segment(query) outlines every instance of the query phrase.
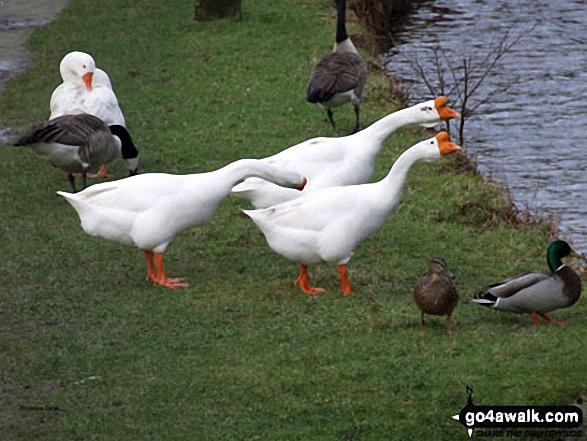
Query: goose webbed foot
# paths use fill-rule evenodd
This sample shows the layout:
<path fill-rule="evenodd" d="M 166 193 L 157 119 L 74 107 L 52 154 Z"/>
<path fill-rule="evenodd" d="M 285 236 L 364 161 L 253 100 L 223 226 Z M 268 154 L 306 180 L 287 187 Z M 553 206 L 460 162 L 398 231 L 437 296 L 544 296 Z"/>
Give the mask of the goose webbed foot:
<path fill-rule="evenodd" d="M 163 286 L 169 288 L 184 288 L 189 286 L 189 284 L 184 282 L 184 278 L 171 278 L 166 275 L 163 263 L 163 253 L 156 253 L 146 250 L 144 252 L 147 264 L 148 271 L 147 276 L 147 280 L 156 285 Z"/>
<path fill-rule="evenodd" d="M 105 178 L 112 177 L 113 175 L 107 173 L 106 164 L 105 166 L 104 164 L 100 166 L 100 168 L 97 173 L 93 174 L 88 174 L 88 177 L 93 179 L 96 178 Z"/>
<path fill-rule="evenodd" d="M 310 295 L 315 294 L 327 292 L 323 289 L 310 286 L 309 281 L 309 277 L 307 271 L 307 266 L 301 263 L 300 269 L 300 273 L 298 277 L 295 282 L 295 284 L 299 285 L 301 290 L 305 293 Z"/>

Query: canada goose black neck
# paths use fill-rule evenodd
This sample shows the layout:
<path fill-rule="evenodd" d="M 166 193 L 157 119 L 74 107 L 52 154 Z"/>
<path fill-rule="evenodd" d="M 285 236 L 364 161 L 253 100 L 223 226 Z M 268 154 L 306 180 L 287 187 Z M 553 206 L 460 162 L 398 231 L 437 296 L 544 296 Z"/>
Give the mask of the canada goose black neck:
<path fill-rule="evenodd" d="M 130 135 L 127 130 L 123 126 L 119 125 L 110 125 L 109 127 L 112 134 L 120 139 L 121 143 L 121 152 L 123 159 L 130 159 L 138 157 L 139 153 L 134 144 Z"/>
<path fill-rule="evenodd" d="M 346 26 L 345 22 L 346 22 L 346 0 L 337 0 L 337 22 L 336 39 L 336 43 L 338 44 L 348 39 L 349 38 L 347 33 Z"/>

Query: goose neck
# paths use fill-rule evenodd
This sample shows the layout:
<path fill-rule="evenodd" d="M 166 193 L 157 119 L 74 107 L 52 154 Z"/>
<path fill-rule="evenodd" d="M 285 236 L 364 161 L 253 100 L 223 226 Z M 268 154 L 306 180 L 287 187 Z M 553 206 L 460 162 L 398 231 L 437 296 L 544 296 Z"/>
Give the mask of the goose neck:
<path fill-rule="evenodd" d="M 371 146 L 376 150 L 373 154 L 378 154 L 381 149 L 384 142 L 390 134 L 402 127 L 411 123 L 412 121 L 411 108 L 406 108 L 392 113 L 382 118 L 366 128 L 351 136 L 355 137 L 357 139 L 365 139 L 362 144 Z"/>
<path fill-rule="evenodd" d="M 402 190 L 412 166 L 417 162 L 425 157 L 425 151 L 421 144 L 418 144 L 410 148 L 400 155 L 391 168 L 389 173 L 387 175 L 381 182 L 383 186 L 388 188 Z"/>
<path fill-rule="evenodd" d="M 346 0 L 337 0 L 337 18 L 336 39 L 336 43 L 338 44 L 349 38 L 348 37 L 346 26 Z"/>

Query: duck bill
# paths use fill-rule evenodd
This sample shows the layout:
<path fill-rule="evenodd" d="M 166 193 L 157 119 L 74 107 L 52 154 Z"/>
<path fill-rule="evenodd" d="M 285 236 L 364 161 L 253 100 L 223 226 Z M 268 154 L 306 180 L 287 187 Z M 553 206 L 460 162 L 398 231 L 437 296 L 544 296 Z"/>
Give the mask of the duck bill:
<path fill-rule="evenodd" d="M 572 250 L 571 251 L 569 255 L 570 257 L 579 258 L 584 259 L 582 260 L 587 260 L 587 257 L 583 254 L 576 252 L 578 251 Z"/>
<path fill-rule="evenodd" d="M 92 72 L 88 72 L 82 76 L 82 78 L 88 91 L 92 91 L 92 82 L 93 74 Z"/>

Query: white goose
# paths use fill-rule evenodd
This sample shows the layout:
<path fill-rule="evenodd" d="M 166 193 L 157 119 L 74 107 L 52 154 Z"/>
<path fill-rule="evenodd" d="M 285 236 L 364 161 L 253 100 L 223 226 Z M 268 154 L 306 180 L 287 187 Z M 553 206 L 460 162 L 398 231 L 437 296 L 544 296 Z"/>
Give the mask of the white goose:
<path fill-rule="evenodd" d="M 448 133 L 442 132 L 434 137 L 416 144 L 404 152 L 393 165 L 388 175 L 379 182 L 352 186 L 327 188 L 309 193 L 299 198 L 265 209 L 243 211 L 254 221 L 264 234 L 269 245 L 274 251 L 289 259 L 301 263 L 300 273 L 296 282 L 305 294 L 323 293 L 323 289 L 310 286 L 307 265 L 322 263 L 338 264 L 339 271 L 341 278 L 343 295 L 353 295 L 347 275 L 347 264 L 351 257 L 355 247 L 374 233 L 383 225 L 401 199 L 403 188 L 410 169 L 417 161 L 428 159 L 436 159 L 460 149 L 457 145 L 450 142 Z"/>
<path fill-rule="evenodd" d="M 252 159 L 242 159 L 215 171 L 206 173 L 186 175 L 175 175 L 159 173 L 144 174 L 116 181 L 97 184 L 75 194 L 59 192 L 72 205 L 79 215 L 82 227 L 87 234 L 99 237 L 126 245 L 136 246 L 144 251 L 148 270 L 147 279 L 155 284 L 172 288 L 189 286 L 180 279 L 167 277 L 163 265 L 163 254 L 174 237 L 192 227 L 203 224 L 212 216 L 220 202 L 227 196 L 236 182 L 250 176 L 256 176 L 273 181 L 277 184 L 302 189 L 306 181 L 301 175 Z"/>
<path fill-rule="evenodd" d="M 302 193 L 274 185 L 260 179 L 250 178 L 236 186 L 231 192 L 235 196 L 249 201 L 257 208 L 264 208 L 299 197 L 317 189 L 330 187 L 361 184 L 369 181 L 374 171 L 377 156 L 381 150 L 387 137 L 396 130 L 408 124 L 420 124 L 427 127 L 432 127 L 441 121 L 457 117 L 460 115 L 448 106 L 448 98 L 441 96 L 435 99 L 397 111 L 388 115 L 359 132 L 348 136 L 337 138 L 322 137 L 311 139 L 291 147 L 275 155 L 261 159 L 266 163 L 278 165 L 302 174 L 308 178 L 308 184 Z"/>
<path fill-rule="evenodd" d="M 67 54 L 60 63 L 60 71 L 63 81 L 53 92 L 50 103 L 51 119 L 64 115 L 72 115 L 84 113 L 93 115 L 104 121 L 112 130 L 114 135 L 119 137 L 123 145 L 123 157 L 131 174 L 136 174 L 139 161 L 139 154 L 125 126 L 125 120 L 108 76 L 103 70 L 96 68 L 94 59 L 88 54 L 76 51 Z M 106 176 L 105 166 L 100 169 L 99 176 Z"/>

